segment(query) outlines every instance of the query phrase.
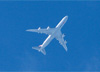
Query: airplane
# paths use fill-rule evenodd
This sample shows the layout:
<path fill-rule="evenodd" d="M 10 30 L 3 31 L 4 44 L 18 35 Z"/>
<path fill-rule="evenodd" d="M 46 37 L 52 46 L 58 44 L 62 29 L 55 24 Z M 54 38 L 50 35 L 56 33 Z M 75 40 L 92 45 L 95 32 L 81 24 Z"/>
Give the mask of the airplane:
<path fill-rule="evenodd" d="M 62 19 L 55 28 L 50 28 L 49 26 L 45 29 L 41 29 L 40 27 L 37 29 L 31 29 L 25 30 L 31 32 L 44 33 L 48 35 L 48 36 L 45 41 L 44 41 L 42 45 L 40 45 L 37 47 L 33 47 L 31 48 L 37 50 L 45 55 L 46 55 L 45 47 L 53 40 L 51 39 L 55 39 L 54 38 L 58 40 L 61 45 L 62 45 L 66 52 L 67 50 L 67 46 L 66 45 L 67 41 L 65 40 L 64 39 L 65 35 L 63 34 L 62 34 L 61 30 L 64 25 L 68 19 L 68 16 L 63 17 Z"/>

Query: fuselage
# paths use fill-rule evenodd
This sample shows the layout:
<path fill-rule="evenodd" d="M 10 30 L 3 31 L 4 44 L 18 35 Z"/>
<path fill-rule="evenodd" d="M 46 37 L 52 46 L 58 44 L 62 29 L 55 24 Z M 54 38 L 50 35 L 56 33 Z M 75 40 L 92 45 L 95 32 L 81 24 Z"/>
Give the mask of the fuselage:
<path fill-rule="evenodd" d="M 56 31 L 52 32 L 52 34 L 48 36 L 41 46 L 40 51 L 48 45 L 52 40 L 55 36 L 55 35 L 57 32 L 57 31 L 61 30 L 61 29 L 66 22 L 68 18 L 68 16 L 66 16 L 63 18 L 62 19 L 55 28 L 55 30 Z"/>

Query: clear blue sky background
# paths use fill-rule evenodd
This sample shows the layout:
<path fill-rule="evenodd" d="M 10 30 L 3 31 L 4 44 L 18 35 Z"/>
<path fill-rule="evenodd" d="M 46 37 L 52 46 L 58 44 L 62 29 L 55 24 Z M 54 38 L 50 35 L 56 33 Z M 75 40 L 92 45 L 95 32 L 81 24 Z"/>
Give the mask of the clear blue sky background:
<path fill-rule="evenodd" d="M 20 71 L 100 71 L 100 2 L 98 1 L 50 1 L 45 2 L 43 1 L 29 1 L 31 2 L 26 1 L 20 2 L 22 1 L 17 2 L 13 2 L 9 1 L 10 2 L 4 1 L 6 2 L 0 2 L 0 71 L 13 71 L 11 70 Z M 39 27 L 44 28 L 48 26 L 52 27 L 51 28 L 55 27 L 58 23 L 65 15 L 69 16 L 68 20 L 62 29 L 62 32 L 67 36 L 63 39 L 67 40 L 68 51 L 66 52 L 56 39 L 53 39 L 52 41 L 46 48 L 47 55 L 45 56 L 41 53 L 35 50 L 32 50 L 32 46 L 37 46 L 41 44 L 46 39 L 47 35 L 43 34 L 34 33 L 30 32 L 26 32 L 25 30 L 30 29 L 35 29 Z"/>

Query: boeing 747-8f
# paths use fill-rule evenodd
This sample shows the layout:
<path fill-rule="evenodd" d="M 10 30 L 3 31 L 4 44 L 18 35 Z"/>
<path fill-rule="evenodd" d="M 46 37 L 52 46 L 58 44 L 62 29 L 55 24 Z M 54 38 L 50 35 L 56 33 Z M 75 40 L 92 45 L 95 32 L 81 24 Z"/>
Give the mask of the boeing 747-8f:
<path fill-rule="evenodd" d="M 39 45 L 39 47 L 32 47 L 32 49 L 39 50 L 37 51 L 44 53 L 42 54 L 46 55 L 45 47 L 53 40 L 51 39 L 55 39 L 54 38 L 58 40 L 61 45 L 63 46 L 66 51 L 67 51 L 67 46 L 66 45 L 67 41 L 64 40 L 64 37 L 65 35 L 61 33 L 61 29 L 64 25 L 68 19 L 68 16 L 66 16 L 63 18 L 62 19 L 55 28 L 49 28 L 49 27 L 48 25 L 47 29 L 41 29 L 40 27 L 37 29 L 29 29 L 25 31 L 28 31 L 33 32 L 44 33 L 49 35 L 43 43 L 42 45 Z"/>

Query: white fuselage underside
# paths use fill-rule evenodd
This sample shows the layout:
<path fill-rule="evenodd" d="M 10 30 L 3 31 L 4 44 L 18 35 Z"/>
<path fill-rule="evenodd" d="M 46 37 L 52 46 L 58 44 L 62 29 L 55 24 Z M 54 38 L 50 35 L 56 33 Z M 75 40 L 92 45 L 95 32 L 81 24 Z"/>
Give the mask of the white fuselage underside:
<path fill-rule="evenodd" d="M 61 31 L 61 29 L 66 22 L 68 18 L 67 17 L 66 15 L 58 24 L 55 28 L 56 29 L 52 32 L 53 33 L 49 35 L 46 39 L 41 46 L 40 50 L 41 50 L 47 46 L 52 40 L 53 38 L 54 40 L 55 36 L 60 29 Z"/>

